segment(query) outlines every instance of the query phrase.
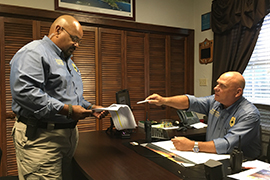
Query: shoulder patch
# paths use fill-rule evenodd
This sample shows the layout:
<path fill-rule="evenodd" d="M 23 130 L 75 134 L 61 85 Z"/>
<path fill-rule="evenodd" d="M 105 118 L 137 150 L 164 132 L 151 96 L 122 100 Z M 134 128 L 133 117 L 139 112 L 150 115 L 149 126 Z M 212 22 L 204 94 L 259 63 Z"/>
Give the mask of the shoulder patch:
<path fill-rule="evenodd" d="M 56 63 L 59 65 L 64 65 L 63 60 L 59 59 L 55 59 Z"/>

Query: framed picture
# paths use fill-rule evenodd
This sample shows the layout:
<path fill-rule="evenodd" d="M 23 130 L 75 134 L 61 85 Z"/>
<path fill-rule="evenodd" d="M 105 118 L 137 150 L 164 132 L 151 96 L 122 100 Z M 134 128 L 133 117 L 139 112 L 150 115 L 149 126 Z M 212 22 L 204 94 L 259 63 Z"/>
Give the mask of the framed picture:
<path fill-rule="evenodd" d="M 79 0 L 81 1 L 73 0 L 55 0 L 55 10 L 73 11 L 89 13 L 99 15 L 111 17 L 118 18 L 126 19 L 135 21 L 135 0 Z"/>
<path fill-rule="evenodd" d="M 209 12 L 210 13 L 203 14 L 201 17 L 201 31 L 203 31 L 207 30 L 211 28 L 211 13 Z"/>

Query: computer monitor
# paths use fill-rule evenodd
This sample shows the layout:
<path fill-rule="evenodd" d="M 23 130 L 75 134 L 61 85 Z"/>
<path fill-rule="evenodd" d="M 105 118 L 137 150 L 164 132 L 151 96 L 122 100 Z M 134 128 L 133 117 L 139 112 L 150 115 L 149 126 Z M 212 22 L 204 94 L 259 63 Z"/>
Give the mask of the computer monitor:
<path fill-rule="evenodd" d="M 131 108 L 130 102 L 129 91 L 126 89 L 122 89 L 124 90 L 121 90 L 117 92 L 116 93 L 116 100 L 117 104 L 123 104 L 127 105 Z"/>
<path fill-rule="evenodd" d="M 132 130 L 121 130 L 113 129 L 114 126 L 113 121 L 111 116 L 110 121 L 111 121 L 111 125 L 106 131 L 109 135 L 123 138 L 130 138 L 130 133 L 131 135 Z M 121 104 L 128 105 L 131 110 L 130 100 L 129 93 L 130 92 L 126 89 L 122 89 L 124 90 L 121 90 L 117 92 L 116 93 L 116 102 L 117 104 Z"/>

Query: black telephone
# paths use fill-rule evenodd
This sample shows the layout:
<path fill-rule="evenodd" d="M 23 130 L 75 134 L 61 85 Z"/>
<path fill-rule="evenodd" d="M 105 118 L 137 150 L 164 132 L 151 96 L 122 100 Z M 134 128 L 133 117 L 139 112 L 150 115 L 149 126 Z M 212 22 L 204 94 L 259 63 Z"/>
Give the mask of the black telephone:
<path fill-rule="evenodd" d="M 200 122 L 200 121 L 196 113 L 192 111 L 179 110 L 178 108 L 177 113 L 180 119 L 180 123 L 184 125 L 185 126 L 187 126 Z"/>

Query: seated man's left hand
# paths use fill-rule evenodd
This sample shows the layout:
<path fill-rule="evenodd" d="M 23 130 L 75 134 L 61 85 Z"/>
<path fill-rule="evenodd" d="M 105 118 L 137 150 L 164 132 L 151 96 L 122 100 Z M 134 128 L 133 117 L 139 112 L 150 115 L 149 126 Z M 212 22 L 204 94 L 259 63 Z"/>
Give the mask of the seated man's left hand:
<path fill-rule="evenodd" d="M 192 151 L 195 142 L 188 139 L 184 137 L 176 137 L 170 140 L 173 142 L 173 143 L 176 149 L 182 151 Z"/>

